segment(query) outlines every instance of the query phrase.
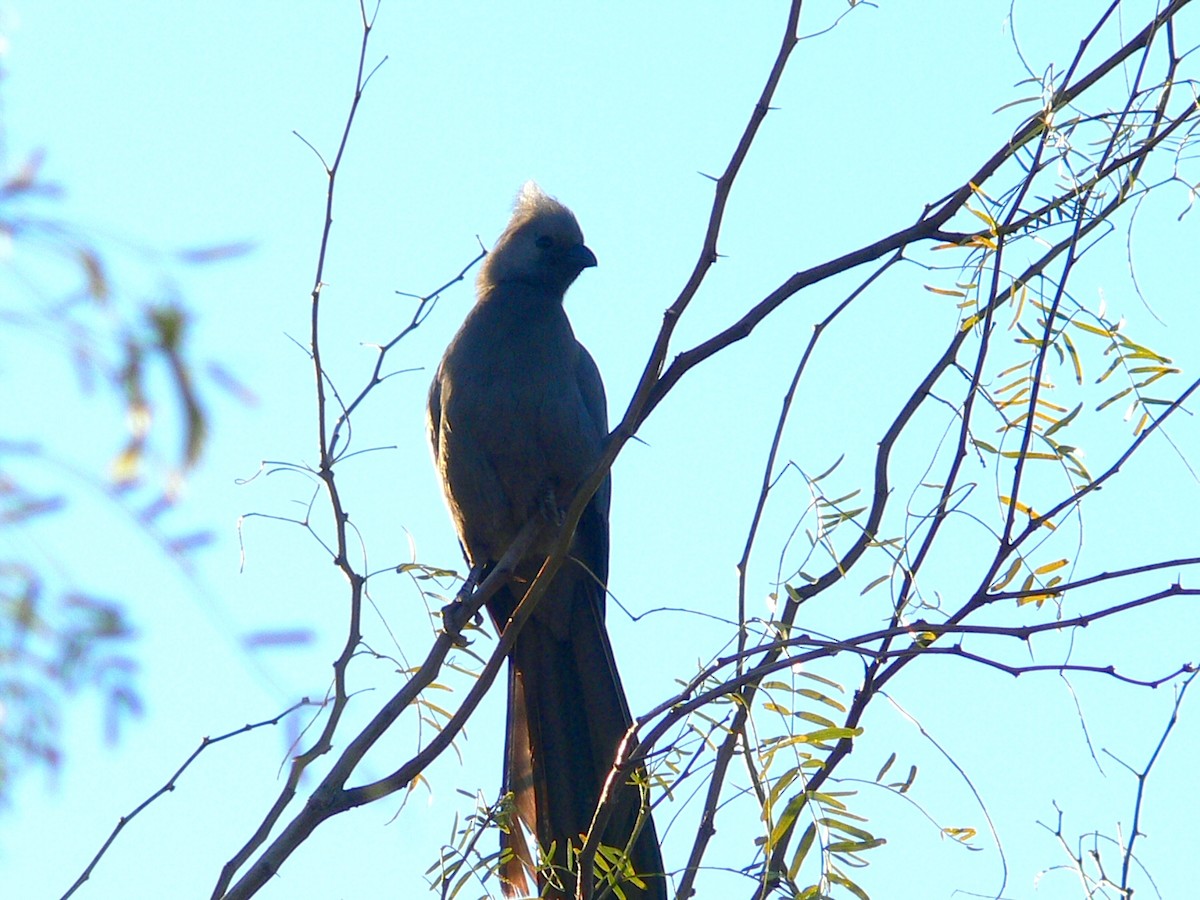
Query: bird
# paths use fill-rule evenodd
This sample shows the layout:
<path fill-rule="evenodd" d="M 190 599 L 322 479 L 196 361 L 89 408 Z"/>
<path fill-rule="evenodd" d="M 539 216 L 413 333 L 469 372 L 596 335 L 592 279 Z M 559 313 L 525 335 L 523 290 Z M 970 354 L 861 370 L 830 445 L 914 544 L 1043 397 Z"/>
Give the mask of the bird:
<path fill-rule="evenodd" d="M 595 361 L 575 336 L 563 305 L 565 292 L 583 271 L 597 264 L 572 211 L 530 181 L 521 190 L 506 228 L 482 263 L 477 280 L 477 300 L 444 353 L 428 393 L 427 426 L 438 476 L 472 577 L 485 578 L 529 521 L 540 515 L 552 525 L 599 460 L 608 431 L 605 389 Z M 574 898 L 576 883 L 572 853 L 582 846 L 613 763 L 632 721 L 605 624 L 609 553 L 610 477 L 606 477 L 584 509 L 562 565 L 514 642 L 508 661 L 508 699 L 503 786 L 512 814 L 501 832 L 501 880 L 506 897 L 529 893 L 531 877 L 541 898 Z M 629 900 L 666 900 L 666 883 L 658 838 L 640 785 L 629 782 L 614 787 L 612 813 L 600 843 L 628 851 L 632 874 L 618 885 Z M 544 527 L 506 584 L 485 604 L 497 631 L 502 632 L 551 549 L 556 528 Z M 546 855 L 540 869 L 524 834 L 528 833 Z"/>

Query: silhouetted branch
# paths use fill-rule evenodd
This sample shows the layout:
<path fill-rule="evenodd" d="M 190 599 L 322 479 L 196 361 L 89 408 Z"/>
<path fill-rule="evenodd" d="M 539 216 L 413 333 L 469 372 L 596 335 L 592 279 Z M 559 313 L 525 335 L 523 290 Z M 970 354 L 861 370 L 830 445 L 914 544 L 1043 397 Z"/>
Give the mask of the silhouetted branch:
<path fill-rule="evenodd" d="M 214 745 L 259 728 L 276 725 L 290 714 L 305 706 L 318 705 L 304 698 L 273 718 L 250 724 L 213 738 L 204 737 L 200 744 L 168 779 L 166 783 L 126 815 L 122 816 L 108 837 L 81 874 L 68 890 L 63 894 L 61 900 L 67 900 L 88 880 L 103 856 L 128 824 L 143 811 L 163 795 L 174 790 L 177 782 L 182 775 L 203 752 Z"/>

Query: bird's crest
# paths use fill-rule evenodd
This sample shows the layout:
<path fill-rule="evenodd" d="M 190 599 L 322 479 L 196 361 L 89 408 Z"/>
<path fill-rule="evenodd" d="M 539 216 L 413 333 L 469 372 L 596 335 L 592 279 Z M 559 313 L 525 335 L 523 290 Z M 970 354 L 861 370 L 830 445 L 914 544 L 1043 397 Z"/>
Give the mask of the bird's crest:
<path fill-rule="evenodd" d="M 540 215 L 549 215 L 566 213 L 570 215 L 569 210 L 557 200 L 544 192 L 534 180 L 530 179 L 522 187 L 515 201 L 513 220 L 528 221 Z"/>

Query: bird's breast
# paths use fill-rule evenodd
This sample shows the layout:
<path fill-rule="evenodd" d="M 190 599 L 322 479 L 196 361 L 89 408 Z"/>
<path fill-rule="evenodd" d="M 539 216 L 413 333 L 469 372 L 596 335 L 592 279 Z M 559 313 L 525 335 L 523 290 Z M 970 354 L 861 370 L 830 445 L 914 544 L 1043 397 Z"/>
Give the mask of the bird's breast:
<path fill-rule="evenodd" d="M 443 362 L 440 454 L 446 488 L 465 533 L 460 534 L 473 557 L 498 558 L 527 520 L 552 504 L 562 506 L 597 461 L 603 436 L 602 423 L 594 422 L 581 395 L 579 380 L 579 348 L 569 328 L 543 326 L 506 329 L 483 320 L 477 337 L 466 326 Z"/>

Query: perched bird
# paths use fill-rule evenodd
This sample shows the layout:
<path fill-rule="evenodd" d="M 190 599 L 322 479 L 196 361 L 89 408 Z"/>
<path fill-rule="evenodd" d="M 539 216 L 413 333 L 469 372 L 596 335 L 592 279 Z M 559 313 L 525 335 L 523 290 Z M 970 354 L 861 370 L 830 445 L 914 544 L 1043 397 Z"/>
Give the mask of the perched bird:
<path fill-rule="evenodd" d="M 580 273 L 597 264 L 571 211 L 529 181 L 519 194 L 511 221 L 482 265 L 477 282 L 477 301 L 444 354 L 428 396 L 428 428 L 437 470 L 467 560 L 480 579 L 492 568 L 530 519 L 541 515 L 549 525 L 596 463 L 608 429 L 603 383 L 593 359 L 575 337 L 563 306 L 564 294 Z M 566 559 L 533 614 L 518 635 L 510 655 L 504 787 L 513 794 L 514 821 L 500 841 L 513 855 L 501 872 L 506 894 L 527 893 L 536 860 L 521 830 L 523 825 L 549 856 L 553 874 L 540 873 L 537 882 L 543 898 L 575 897 L 575 879 L 567 847 L 579 849 L 592 821 L 604 783 L 631 720 L 604 623 L 608 571 L 610 483 L 607 477 L 585 508 Z M 666 900 L 666 886 L 656 833 L 637 786 L 623 783 L 614 794 L 614 810 L 601 844 L 626 849 L 641 814 L 641 830 L 629 849 L 632 867 L 645 885 L 623 880 L 621 889 L 630 900 Z M 553 529 L 546 528 L 508 584 L 486 603 L 491 618 L 501 632 L 549 552 Z"/>

